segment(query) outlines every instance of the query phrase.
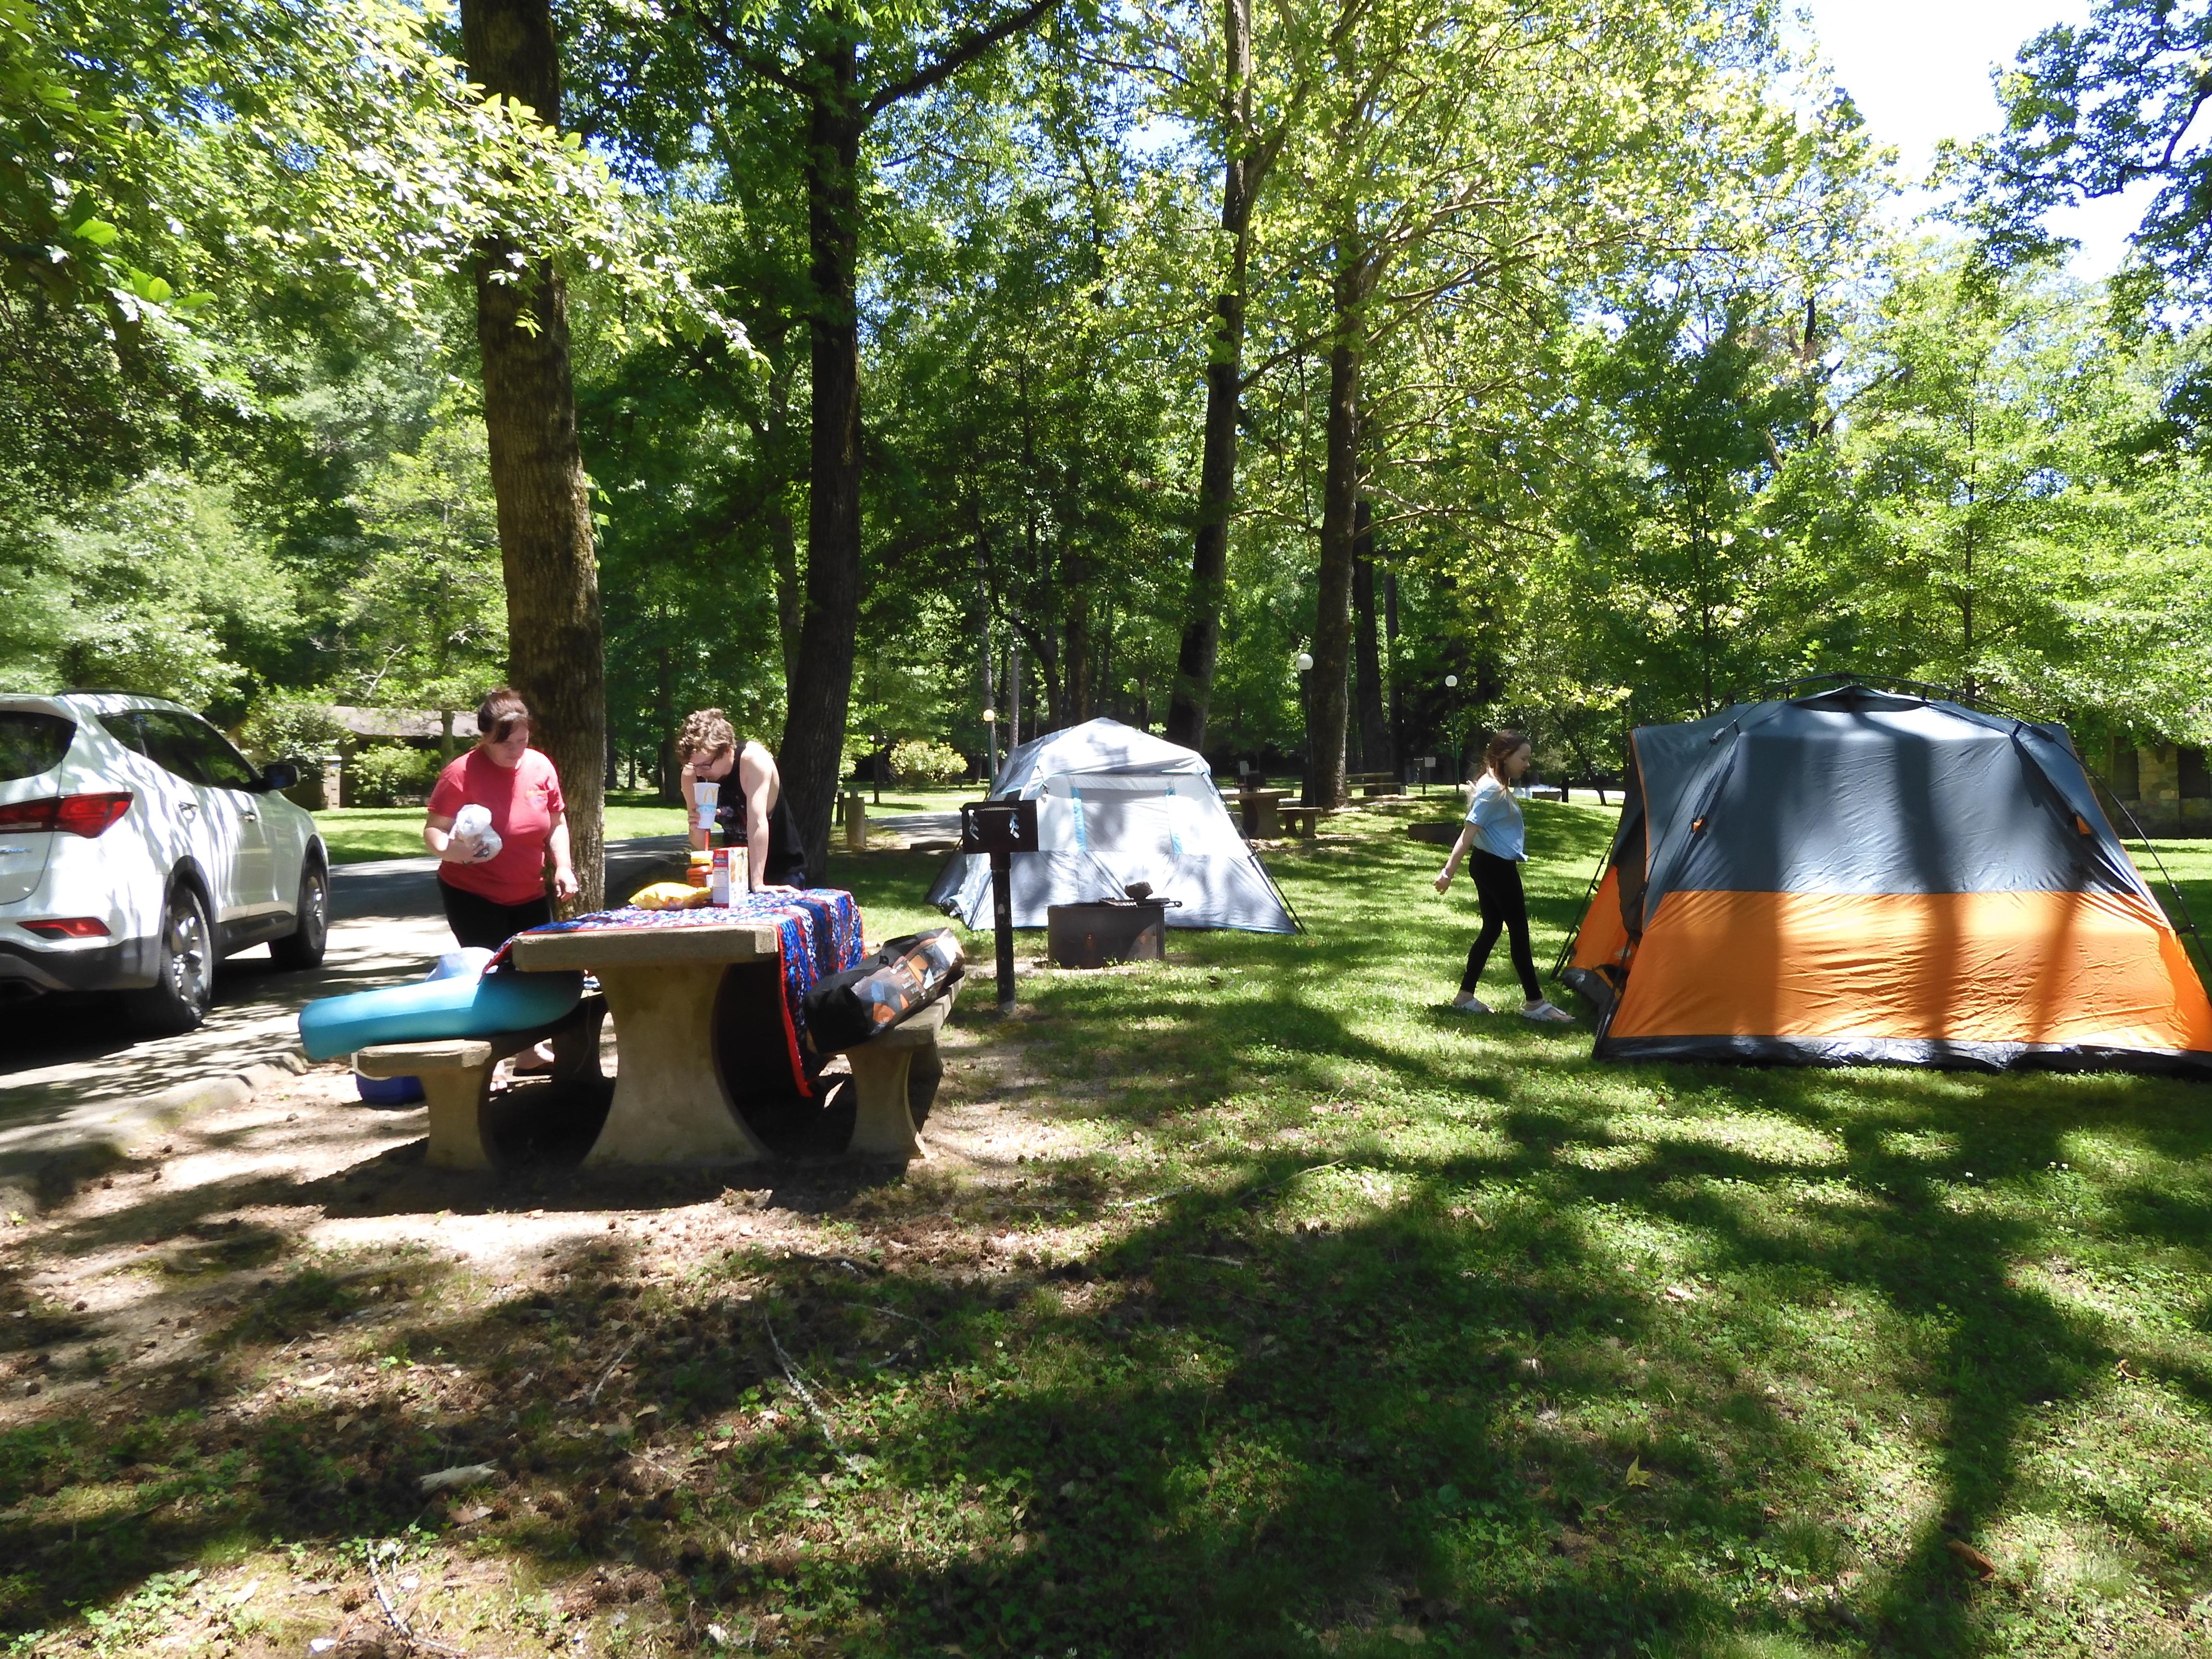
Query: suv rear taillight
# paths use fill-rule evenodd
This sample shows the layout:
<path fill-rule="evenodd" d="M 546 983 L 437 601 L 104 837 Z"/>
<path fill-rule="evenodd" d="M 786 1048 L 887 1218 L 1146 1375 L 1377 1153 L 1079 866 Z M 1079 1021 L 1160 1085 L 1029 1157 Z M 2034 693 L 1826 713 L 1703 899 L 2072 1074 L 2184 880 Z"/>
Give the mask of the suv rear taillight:
<path fill-rule="evenodd" d="M 81 917 L 28 921 L 21 924 L 26 931 L 48 937 L 62 939 L 104 938 L 111 936 L 111 931 L 105 922 L 96 918 Z"/>
<path fill-rule="evenodd" d="M 134 797 L 128 791 L 106 793 L 71 795 L 58 799 L 56 828 L 88 839 L 99 836 L 126 814 Z"/>
<path fill-rule="evenodd" d="M 89 839 L 98 837 L 126 813 L 134 798 L 129 791 L 56 797 L 0 805 L 0 831 L 62 830 Z"/>

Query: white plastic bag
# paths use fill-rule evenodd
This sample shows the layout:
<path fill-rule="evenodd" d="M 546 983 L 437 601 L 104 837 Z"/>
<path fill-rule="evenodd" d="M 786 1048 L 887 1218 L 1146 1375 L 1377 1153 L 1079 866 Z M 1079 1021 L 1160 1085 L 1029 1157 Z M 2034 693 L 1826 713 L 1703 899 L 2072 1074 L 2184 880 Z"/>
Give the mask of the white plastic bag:
<path fill-rule="evenodd" d="M 471 804 L 462 807 L 455 817 L 452 834 L 471 843 L 474 848 L 471 861 L 483 862 L 497 856 L 504 843 L 493 827 L 489 809 L 482 805 Z"/>

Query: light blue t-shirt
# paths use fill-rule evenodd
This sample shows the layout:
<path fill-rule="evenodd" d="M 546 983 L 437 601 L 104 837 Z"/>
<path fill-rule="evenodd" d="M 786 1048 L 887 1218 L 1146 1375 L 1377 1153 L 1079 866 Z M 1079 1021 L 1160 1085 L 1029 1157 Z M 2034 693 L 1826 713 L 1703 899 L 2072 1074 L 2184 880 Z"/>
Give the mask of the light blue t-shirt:
<path fill-rule="evenodd" d="M 1474 827 L 1474 847 L 1496 857 L 1515 862 L 1526 861 L 1524 818 L 1512 792 L 1492 773 L 1486 770 L 1476 784 L 1465 821 Z"/>

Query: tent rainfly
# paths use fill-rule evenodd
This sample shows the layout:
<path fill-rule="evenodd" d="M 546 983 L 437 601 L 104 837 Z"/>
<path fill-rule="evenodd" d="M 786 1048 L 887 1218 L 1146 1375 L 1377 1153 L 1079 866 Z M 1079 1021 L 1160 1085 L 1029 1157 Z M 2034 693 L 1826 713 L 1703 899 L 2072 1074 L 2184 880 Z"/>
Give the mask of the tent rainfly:
<path fill-rule="evenodd" d="M 1599 1009 L 1598 1058 L 1824 1064 L 1885 1063 L 1966 1068 L 2124 1069 L 2212 1076 L 2212 1005 L 2172 927 L 2112 830 L 2064 728 L 1986 714 L 1948 702 L 1850 686 L 1796 699 L 1731 707 L 1698 722 L 1639 728 L 1632 735 L 1622 821 L 1562 976 Z"/>
<path fill-rule="evenodd" d="M 1024 928 L 1046 926 L 1048 906 L 1121 897 L 1130 883 L 1149 883 L 1156 896 L 1181 902 L 1165 913 L 1170 927 L 1290 933 L 1298 927 L 1269 875 L 1237 830 L 1201 755 L 1109 719 L 1099 719 L 1023 744 L 1008 756 L 991 792 L 993 799 L 1036 799 L 1040 850 L 1013 854 L 1010 873 L 1013 924 Z M 988 858 L 954 854 L 927 895 L 931 902 L 970 927 L 987 924 L 992 907 Z"/>

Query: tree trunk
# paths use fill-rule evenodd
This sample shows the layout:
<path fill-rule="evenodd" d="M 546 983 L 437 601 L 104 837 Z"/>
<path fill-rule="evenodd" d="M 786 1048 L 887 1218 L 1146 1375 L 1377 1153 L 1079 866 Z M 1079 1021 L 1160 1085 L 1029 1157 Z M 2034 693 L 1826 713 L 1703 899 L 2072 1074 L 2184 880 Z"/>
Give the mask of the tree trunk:
<path fill-rule="evenodd" d="M 778 762 L 783 789 L 795 812 L 809 871 L 818 876 L 826 866 L 851 690 L 861 575 L 860 425 L 855 270 L 860 210 L 857 157 L 864 121 L 855 88 L 855 50 L 848 36 L 815 60 L 819 80 L 811 103 L 806 169 L 811 285 L 811 434 L 805 605 Z"/>
<path fill-rule="evenodd" d="M 1063 704 L 1055 712 L 1055 726 L 1065 727 L 1080 724 L 1091 717 L 1094 646 L 1091 624 L 1091 562 L 1080 554 L 1064 551 L 1060 562 L 1061 611 L 1060 660 Z"/>
<path fill-rule="evenodd" d="M 1231 264 L 1228 282 L 1215 300 L 1216 321 L 1207 374 L 1198 511 L 1191 580 L 1185 600 L 1185 620 L 1166 728 L 1167 740 L 1197 750 L 1204 747 L 1225 590 L 1229 528 L 1234 508 L 1247 278 L 1253 201 L 1265 169 L 1239 149 L 1249 135 L 1250 0 L 1224 0 L 1226 52 L 1224 120 L 1225 148 L 1221 222 L 1231 244 Z"/>
<path fill-rule="evenodd" d="M 548 260 L 518 265 L 513 246 L 493 241 L 478 249 L 474 271 L 489 452 L 508 608 L 509 678 L 532 709 L 532 742 L 554 763 L 562 780 L 574 862 L 585 908 L 599 908 L 604 895 L 603 815 L 606 733 L 602 625 L 587 487 L 577 436 L 565 286 Z M 471 76 L 495 95 L 520 99 L 549 124 L 559 119 L 559 53 L 547 0 L 463 0 L 463 40 Z"/>
<path fill-rule="evenodd" d="M 1330 377 L 1326 429 L 1326 471 L 1317 580 L 1318 599 L 1310 676 L 1310 766 L 1314 804 L 1330 808 L 1346 804 L 1344 753 L 1347 728 L 1352 589 L 1358 527 L 1358 415 L 1363 350 L 1361 308 L 1364 295 L 1361 273 L 1346 255 L 1347 267 L 1334 282 L 1335 333 L 1329 352 Z"/>
<path fill-rule="evenodd" d="M 1398 648 L 1400 629 L 1398 580 L 1396 568 L 1386 566 L 1383 575 L 1385 657 L 1389 667 L 1388 696 L 1389 738 L 1396 775 L 1402 783 L 1407 780 L 1403 702 L 1401 692 Z"/>
<path fill-rule="evenodd" d="M 789 435 L 789 392 L 795 363 L 790 349 L 779 340 L 768 387 L 767 420 L 761 434 L 762 449 L 768 471 L 768 519 L 775 578 L 775 599 L 787 702 L 797 673 L 803 617 L 802 579 L 795 530 L 781 465 Z"/>
<path fill-rule="evenodd" d="M 1385 715 L 1376 607 L 1370 504 L 1363 498 L 1356 504 L 1353 594 L 1355 624 L 1355 671 L 1361 771 L 1397 773 L 1397 764 Z"/>

